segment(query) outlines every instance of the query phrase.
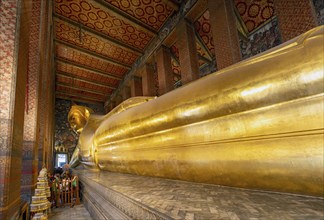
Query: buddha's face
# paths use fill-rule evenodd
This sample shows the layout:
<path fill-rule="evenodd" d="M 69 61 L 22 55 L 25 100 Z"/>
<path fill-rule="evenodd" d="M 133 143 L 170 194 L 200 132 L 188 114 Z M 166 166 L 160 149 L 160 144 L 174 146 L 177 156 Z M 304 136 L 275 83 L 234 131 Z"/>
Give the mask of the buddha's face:
<path fill-rule="evenodd" d="M 69 110 L 68 120 L 71 127 L 75 132 L 80 133 L 81 133 L 84 127 L 85 126 L 90 115 L 90 113 L 88 109 L 82 106 L 72 106 L 70 112 Z"/>
<path fill-rule="evenodd" d="M 72 113 L 70 117 L 69 118 L 69 123 L 72 129 L 77 132 L 80 133 L 81 133 L 82 130 L 86 123 L 86 121 L 83 116 L 77 113 Z"/>

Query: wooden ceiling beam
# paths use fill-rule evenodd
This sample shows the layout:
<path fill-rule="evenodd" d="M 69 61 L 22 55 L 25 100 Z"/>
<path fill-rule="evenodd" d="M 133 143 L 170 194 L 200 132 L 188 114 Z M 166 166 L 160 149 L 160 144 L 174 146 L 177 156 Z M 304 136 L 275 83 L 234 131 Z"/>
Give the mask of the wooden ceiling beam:
<path fill-rule="evenodd" d="M 76 76 L 74 74 L 60 71 L 56 71 L 56 75 L 66 77 L 73 79 L 73 78 L 78 80 L 82 82 L 88 83 L 93 85 L 100 86 L 112 89 L 116 89 L 116 87 L 114 86 L 109 85 L 102 83 L 97 82 L 89 81 L 90 80 L 82 77 Z"/>
<path fill-rule="evenodd" d="M 129 70 L 131 69 L 131 66 L 121 63 L 105 56 L 95 52 L 89 50 L 81 47 L 79 46 L 74 45 L 65 41 L 60 40 L 58 39 L 54 39 L 55 42 L 59 44 L 63 45 L 82 52 L 88 54 L 86 55 L 92 56 L 105 61 L 113 65 L 119 66 L 120 67 L 125 68 Z"/>
<path fill-rule="evenodd" d="M 56 93 L 56 98 L 64 99 L 74 101 L 84 102 L 86 103 L 103 104 L 104 102 L 104 101 L 96 99 L 87 98 L 83 97 L 77 97 L 74 95 L 73 95 L 66 93 L 58 91 Z"/>
<path fill-rule="evenodd" d="M 198 59 L 199 59 L 208 64 L 210 64 L 212 61 L 205 57 L 199 54 L 198 55 Z"/>
<path fill-rule="evenodd" d="M 81 95 L 77 93 L 72 91 L 70 92 L 63 91 L 57 90 L 56 89 L 56 93 L 67 94 L 65 95 L 75 96 L 81 98 L 83 98 L 96 101 L 100 101 L 100 102 L 104 101 L 104 99 L 93 97 L 87 96 L 89 95 L 83 94 Z"/>
<path fill-rule="evenodd" d="M 162 2 L 163 2 L 172 8 L 176 11 L 180 10 L 179 9 L 179 6 L 171 0 L 162 0 Z"/>
<path fill-rule="evenodd" d="M 90 100 L 80 97 L 78 98 L 74 98 L 68 97 L 62 94 L 56 94 L 55 98 L 59 99 L 63 99 L 77 102 L 88 103 L 92 104 L 103 105 L 103 101 L 94 101 Z"/>
<path fill-rule="evenodd" d="M 84 91 L 95 95 L 99 95 L 106 96 L 107 94 L 108 93 L 94 91 L 87 89 L 83 87 L 73 85 L 66 83 L 60 82 L 56 82 L 56 85 L 59 86 L 60 86 L 76 90 L 80 91 Z"/>
<path fill-rule="evenodd" d="M 132 16 L 120 9 L 114 6 L 103 0 L 94 0 L 94 1 L 103 6 L 109 11 L 111 11 L 119 15 L 128 22 L 135 26 L 138 26 L 144 29 L 148 32 L 149 32 L 155 36 L 157 35 L 157 31 L 156 30 L 145 23 L 139 20 Z"/>
<path fill-rule="evenodd" d="M 59 20 L 60 20 L 69 24 L 87 31 L 91 33 L 101 37 L 110 42 L 114 43 L 114 44 L 127 49 L 130 50 L 136 54 L 141 55 L 143 55 L 143 51 L 142 51 L 139 49 L 124 43 L 113 38 L 101 32 L 88 27 L 71 19 L 65 17 L 56 13 L 54 13 L 54 17 Z"/>
<path fill-rule="evenodd" d="M 190 20 L 193 24 L 198 18 L 200 18 L 203 14 L 208 8 L 207 6 L 208 4 L 208 0 L 198 0 L 190 9 L 187 13 L 186 16 L 186 18 Z M 214 0 L 214 1 L 218 2 L 215 0 Z"/>
<path fill-rule="evenodd" d="M 55 57 L 56 60 L 61 62 L 75 66 L 82 69 L 90 71 L 102 76 L 109 77 L 116 80 L 121 80 L 122 78 L 118 76 L 98 70 L 92 68 L 81 64 L 76 63 L 72 61 L 64 59 L 59 57 Z"/>

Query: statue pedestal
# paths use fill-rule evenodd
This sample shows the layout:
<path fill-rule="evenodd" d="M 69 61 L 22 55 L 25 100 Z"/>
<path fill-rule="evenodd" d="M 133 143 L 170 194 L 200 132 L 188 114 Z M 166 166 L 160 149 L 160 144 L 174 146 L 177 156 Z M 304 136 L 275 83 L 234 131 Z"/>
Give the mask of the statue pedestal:
<path fill-rule="evenodd" d="M 213 185 L 187 182 L 167 179 L 147 177 L 126 174 L 84 170 L 75 170 L 82 184 L 81 192 L 84 204 L 94 219 L 101 219 L 104 217 L 108 219 L 248 219 L 253 218 L 276 219 L 293 219 L 297 217 L 301 219 L 315 219 L 324 217 L 323 208 L 324 197 L 311 197 L 288 194 L 243 189 Z"/>

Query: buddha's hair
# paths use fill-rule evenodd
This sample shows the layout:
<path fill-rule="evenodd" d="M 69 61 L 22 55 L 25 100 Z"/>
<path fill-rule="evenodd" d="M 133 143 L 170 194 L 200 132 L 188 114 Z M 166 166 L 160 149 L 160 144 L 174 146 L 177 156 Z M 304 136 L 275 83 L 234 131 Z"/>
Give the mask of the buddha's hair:
<path fill-rule="evenodd" d="M 91 116 L 89 115 L 95 112 L 91 109 L 91 108 L 83 106 L 77 105 L 73 105 L 70 110 L 68 114 L 68 120 L 74 113 L 78 113 L 81 116 L 87 120 Z"/>

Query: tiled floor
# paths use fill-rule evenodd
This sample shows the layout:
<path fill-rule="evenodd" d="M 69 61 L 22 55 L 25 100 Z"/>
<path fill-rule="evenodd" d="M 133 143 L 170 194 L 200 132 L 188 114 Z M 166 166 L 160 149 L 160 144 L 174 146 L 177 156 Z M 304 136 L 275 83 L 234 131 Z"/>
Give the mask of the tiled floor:
<path fill-rule="evenodd" d="M 68 206 L 60 208 L 53 208 L 51 212 L 51 214 L 49 214 L 49 220 L 92 220 L 92 219 L 89 213 L 86 209 L 83 204 L 79 204 L 81 205 L 77 205 L 72 208 L 71 208 Z"/>
<path fill-rule="evenodd" d="M 324 198 L 316 197 L 310 197 L 279 193 L 275 193 L 242 189 L 205 184 L 193 183 L 188 182 L 123 174 L 104 172 L 100 172 L 80 171 L 78 175 L 84 180 L 89 180 L 100 185 L 98 191 L 103 192 L 107 189 L 109 189 L 122 194 L 133 200 L 141 203 L 148 207 L 166 215 L 173 219 L 236 219 L 263 220 L 272 219 L 307 220 L 309 219 L 324 220 Z"/>

